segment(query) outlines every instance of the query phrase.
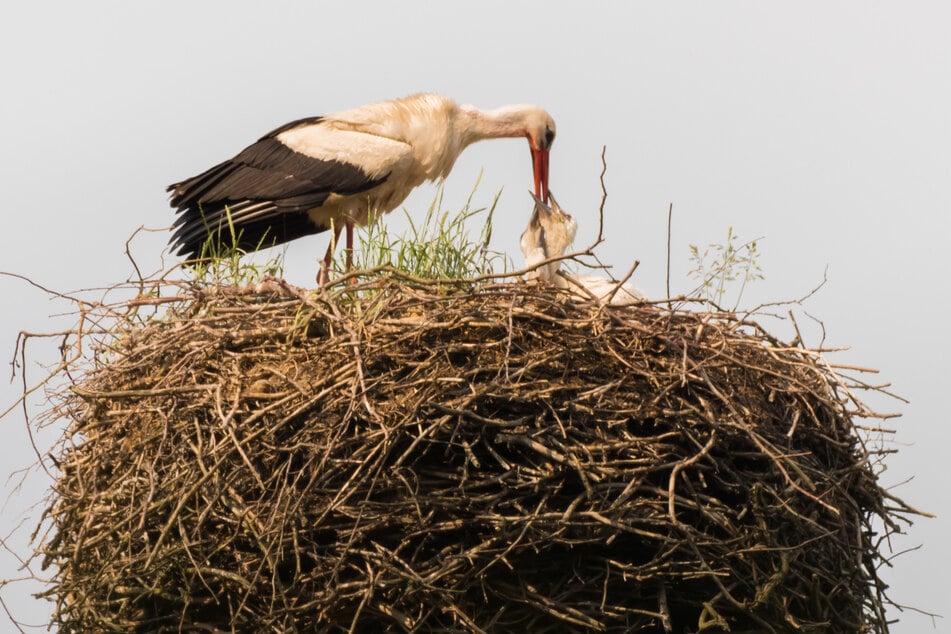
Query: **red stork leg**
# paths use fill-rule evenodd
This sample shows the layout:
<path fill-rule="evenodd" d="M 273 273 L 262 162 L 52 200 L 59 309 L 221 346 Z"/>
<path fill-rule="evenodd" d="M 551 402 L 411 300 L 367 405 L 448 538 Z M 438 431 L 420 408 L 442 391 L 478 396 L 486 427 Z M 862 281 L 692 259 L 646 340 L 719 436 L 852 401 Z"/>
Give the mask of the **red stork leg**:
<path fill-rule="evenodd" d="M 353 260 L 354 226 L 353 221 L 346 221 L 346 269 L 348 272 L 352 270 Z"/>

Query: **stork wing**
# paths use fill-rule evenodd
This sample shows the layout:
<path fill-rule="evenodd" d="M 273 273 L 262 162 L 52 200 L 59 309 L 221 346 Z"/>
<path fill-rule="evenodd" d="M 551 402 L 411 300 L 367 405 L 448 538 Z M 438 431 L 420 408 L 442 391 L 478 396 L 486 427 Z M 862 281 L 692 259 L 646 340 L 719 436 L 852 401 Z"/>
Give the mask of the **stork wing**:
<path fill-rule="evenodd" d="M 251 250 L 267 245 L 282 243 L 295 238 L 327 229 L 314 223 L 307 212 L 323 205 L 332 194 L 351 195 L 369 190 L 385 182 L 393 170 L 404 166 L 412 157 L 411 148 L 406 144 L 373 135 L 336 129 L 325 124 L 323 119 L 313 118 L 290 123 L 269 133 L 234 157 L 194 177 L 170 186 L 172 206 L 178 208 L 177 229 L 172 238 L 180 254 L 198 255 L 208 235 L 227 234 L 223 229 L 230 226 L 239 237 L 235 246 Z"/>

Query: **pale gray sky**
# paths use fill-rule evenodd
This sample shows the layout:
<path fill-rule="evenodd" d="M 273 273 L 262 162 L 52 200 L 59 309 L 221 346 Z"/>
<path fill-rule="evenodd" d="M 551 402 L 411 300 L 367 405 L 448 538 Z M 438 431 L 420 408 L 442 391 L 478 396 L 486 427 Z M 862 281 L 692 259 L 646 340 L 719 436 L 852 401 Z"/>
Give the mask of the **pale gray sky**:
<path fill-rule="evenodd" d="M 805 308 L 824 322 L 830 345 L 852 347 L 834 360 L 877 368 L 911 404 L 872 403 L 903 414 L 884 480 L 899 496 L 939 517 L 918 521 L 908 536 L 893 541 L 896 551 L 922 544 L 883 572 L 894 600 L 925 610 L 951 612 L 945 572 L 951 561 L 951 500 L 944 447 L 951 439 L 945 396 L 951 347 L 944 320 L 950 308 L 946 245 L 951 229 L 951 5 L 940 2 L 600 2 L 396 2 L 94 1 L 20 3 L 4 7 L 0 21 L 0 189 L 3 197 L 1 271 L 16 272 L 62 292 L 107 285 L 129 276 L 124 243 L 136 226 L 165 227 L 172 221 L 164 186 L 220 162 L 284 121 L 420 91 L 437 91 L 484 108 L 529 101 L 550 110 L 559 127 L 552 158 L 551 189 L 580 222 L 578 242 L 586 244 L 596 231 L 601 147 L 607 144 L 607 236 L 600 256 L 623 272 L 635 258 L 642 262 L 634 281 L 652 297 L 664 295 L 666 205 L 674 204 L 673 292 L 689 290 L 687 245 L 722 241 L 730 225 L 743 238 L 759 237 L 766 280 L 748 289 L 746 303 L 796 298 L 818 284 L 827 266 L 829 281 Z M 499 140 L 476 145 L 463 154 L 447 184 L 447 199 L 462 201 L 484 168 L 477 202 L 486 203 L 504 187 L 494 231 L 496 247 L 518 256 L 518 238 L 529 214 L 530 156 L 523 140 Z M 72 310 L 22 282 L 0 276 L 0 356 L 10 360 L 17 331 L 53 331 L 70 320 L 50 316 Z M 17 412 L 0 421 L 0 463 L 8 471 L 29 465 L 34 457 L 20 416 Z M 292 243 L 287 250 L 288 277 L 295 283 L 310 284 L 328 238 L 319 235 Z M 0 534 L 6 535 L 49 483 L 36 472 L 2 511 Z M 22 622 L 42 624 L 49 607 L 16 586 L 2 589 L 2 597 Z M 132 245 L 142 267 L 156 268 L 168 234 L 139 236 Z M 893 632 L 951 631 L 951 623 L 905 611 Z M 18 575 L 16 558 L 0 552 L 0 579 Z M 405 203 L 410 210 L 427 206 L 434 189 L 424 188 Z M 2 382 L 0 411 L 16 398 L 19 385 Z M 55 348 L 35 347 L 44 362 L 54 361 Z"/>

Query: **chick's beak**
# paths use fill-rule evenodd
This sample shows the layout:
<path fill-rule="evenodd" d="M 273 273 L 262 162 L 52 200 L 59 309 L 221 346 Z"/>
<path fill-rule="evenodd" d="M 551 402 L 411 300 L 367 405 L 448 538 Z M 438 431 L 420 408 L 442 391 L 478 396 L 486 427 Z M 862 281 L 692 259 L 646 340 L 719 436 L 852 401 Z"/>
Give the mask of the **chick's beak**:
<path fill-rule="evenodd" d="M 530 226 L 538 226 L 540 222 L 540 218 L 542 215 L 547 216 L 551 214 L 552 210 L 550 206 L 542 201 L 540 197 L 529 190 L 529 193 L 532 197 L 535 203 L 532 215 L 530 219 Z"/>
<path fill-rule="evenodd" d="M 535 217 L 542 213 L 547 216 L 550 215 L 555 215 L 561 218 L 570 218 L 571 216 L 564 211 L 557 202 L 552 192 L 548 190 L 548 201 L 544 203 L 540 197 L 529 191 L 535 203 L 535 207 L 533 217 Z"/>

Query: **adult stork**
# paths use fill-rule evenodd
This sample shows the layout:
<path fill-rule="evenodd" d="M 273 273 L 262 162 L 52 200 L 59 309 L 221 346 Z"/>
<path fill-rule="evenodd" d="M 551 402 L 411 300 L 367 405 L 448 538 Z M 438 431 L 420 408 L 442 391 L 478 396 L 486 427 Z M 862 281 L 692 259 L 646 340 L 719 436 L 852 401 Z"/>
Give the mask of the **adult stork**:
<path fill-rule="evenodd" d="M 543 264 L 546 260 L 563 256 L 574 240 L 577 230 L 577 221 L 560 207 L 553 195 L 549 197 L 550 205 L 536 195 L 534 211 L 520 240 L 520 246 L 529 268 L 538 265 L 525 276 L 529 279 L 537 279 L 570 291 L 574 299 L 580 300 L 593 299 L 602 304 L 625 305 L 645 300 L 645 294 L 631 284 L 620 285 L 615 281 L 587 275 L 573 276 L 567 275 L 560 270 L 561 261 L 557 260 Z"/>
<path fill-rule="evenodd" d="M 251 251 L 332 229 L 333 234 L 317 280 L 325 285 L 334 249 L 342 227 L 347 229 L 347 269 L 351 267 L 354 224 L 362 224 L 396 208 L 418 184 L 447 176 L 460 153 L 470 144 L 488 138 L 527 137 L 532 156 L 535 196 L 548 200 L 549 151 L 555 136 L 555 123 L 548 113 L 534 105 L 512 105 L 486 111 L 434 94 L 420 94 L 400 99 L 381 102 L 331 114 L 292 121 L 272 131 L 231 158 L 198 175 L 169 186 L 171 206 L 178 210 L 171 242 L 178 254 L 193 259 L 206 255 L 203 251 L 209 237 L 225 246 Z"/>

